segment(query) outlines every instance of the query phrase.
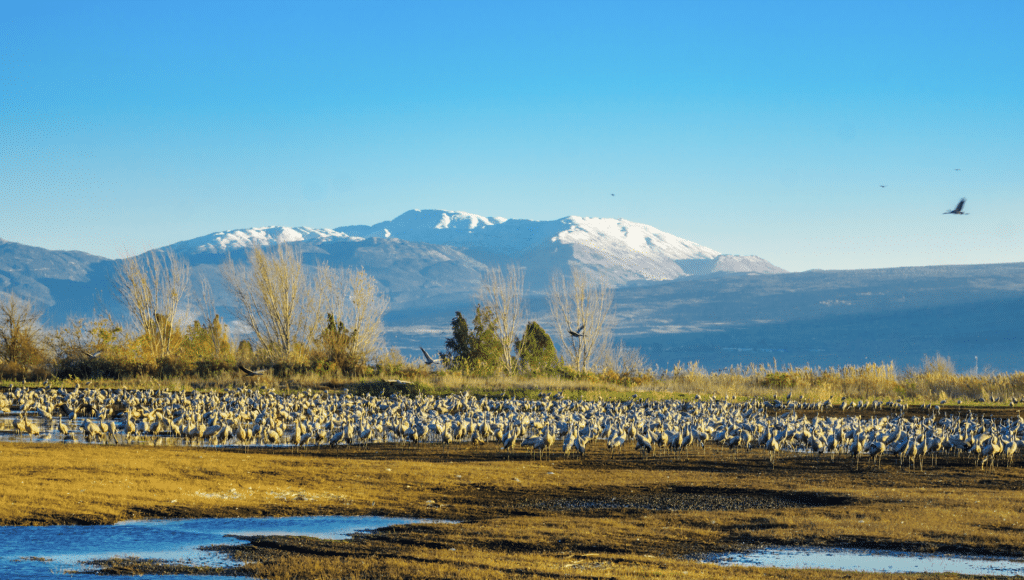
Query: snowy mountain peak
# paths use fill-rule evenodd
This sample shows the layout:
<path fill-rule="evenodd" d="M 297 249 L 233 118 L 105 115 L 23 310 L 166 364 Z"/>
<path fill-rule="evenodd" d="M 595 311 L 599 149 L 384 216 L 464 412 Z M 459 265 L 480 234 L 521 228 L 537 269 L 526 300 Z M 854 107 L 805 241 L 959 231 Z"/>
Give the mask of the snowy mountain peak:
<path fill-rule="evenodd" d="M 690 259 L 709 259 L 717 257 L 720 253 L 711 249 L 667 233 L 647 225 L 620 219 L 570 216 L 560 221 L 569 228 L 560 232 L 551 240 L 564 244 L 581 244 L 589 246 L 611 248 L 640 253 L 659 254 L 671 260 Z"/>
<path fill-rule="evenodd" d="M 583 245 L 613 252 L 652 253 L 669 260 L 688 259 L 709 259 L 720 255 L 716 251 L 659 230 L 647 225 L 620 219 L 571 216 L 557 220 L 543 221 L 489 217 L 459 211 L 437 210 L 411 210 L 392 220 L 369 226 L 344 226 L 336 229 L 356 238 L 391 237 L 410 241 L 479 249 L 498 254 L 513 254 L 553 243 L 564 245 Z"/>
<path fill-rule="evenodd" d="M 311 241 L 343 240 L 360 241 L 363 238 L 354 238 L 344 233 L 329 229 L 298 227 L 268 226 L 219 232 L 174 244 L 169 247 L 176 252 L 193 253 L 222 253 L 232 250 L 249 248 L 255 246 L 267 246 L 272 244 Z"/>
<path fill-rule="evenodd" d="M 172 245 L 171 249 L 181 253 L 214 255 L 247 248 L 289 242 L 320 246 L 328 254 L 353 251 L 320 245 L 332 242 L 360 242 L 374 238 L 446 247 L 473 261 L 476 266 L 515 263 L 523 265 L 545 280 L 551 271 L 565 270 L 575 264 L 598 273 L 615 286 L 638 280 L 667 280 L 718 272 L 748 272 L 771 273 L 781 270 L 759 258 L 726 256 L 714 250 L 644 224 L 622 219 L 570 216 L 555 220 L 540 221 L 483 216 L 466 212 L 432 209 L 407 211 L 394 219 L 372 225 L 357 225 L 326 229 L 302 227 L 260 227 L 220 232 Z"/>
<path fill-rule="evenodd" d="M 466 212 L 455 212 L 441 211 L 440 217 L 434 229 L 461 229 L 472 230 L 503 223 L 508 219 L 500 217 L 494 217 L 490 218 Z M 439 210 L 432 210 L 424 213 L 431 214 Z M 414 210 L 413 211 L 418 212 L 421 210 Z"/>

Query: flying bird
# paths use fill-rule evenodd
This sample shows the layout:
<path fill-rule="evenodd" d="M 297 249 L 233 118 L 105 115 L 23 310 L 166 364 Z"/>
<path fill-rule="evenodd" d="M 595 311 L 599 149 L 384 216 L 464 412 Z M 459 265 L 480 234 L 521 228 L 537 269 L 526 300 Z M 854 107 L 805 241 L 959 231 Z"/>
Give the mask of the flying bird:
<path fill-rule="evenodd" d="M 885 185 L 880 185 L 881 188 L 885 188 L 887 186 Z"/>
<path fill-rule="evenodd" d="M 948 211 L 943 213 L 945 214 L 968 215 L 968 214 L 962 211 L 966 200 L 966 198 L 962 198 L 953 210 Z"/>
<path fill-rule="evenodd" d="M 571 326 L 568 330 L 571 336 L 576 338 L 580 338 L 583 337 L 583 332 L 582 332 L 585 325 L 585 323 L 584 322 L 576 331 L 572 331 Z"/>
<path fill-rule="evenodd" d="M 266 371 L 266 369 L 255 370 L 251 370 L 247 368 L 240 364 L 239 363 L 238 368 L 239 369 L 249 376 L 258 376 L 264 374 Z"/>
<path fill-rule="evenodd" d="M 430 357 L 423 347 L 420 347 L 428 365 L 432 365 L 437 362 L 436 360 Z"/>
<path fill-rule="evenodd" d="M 91 358 L 95 359 L 96 358 L 100 355 L 102 351 L 96 351 L 98 352 L 90 353 L 86 353 L 89 358 Z"/>

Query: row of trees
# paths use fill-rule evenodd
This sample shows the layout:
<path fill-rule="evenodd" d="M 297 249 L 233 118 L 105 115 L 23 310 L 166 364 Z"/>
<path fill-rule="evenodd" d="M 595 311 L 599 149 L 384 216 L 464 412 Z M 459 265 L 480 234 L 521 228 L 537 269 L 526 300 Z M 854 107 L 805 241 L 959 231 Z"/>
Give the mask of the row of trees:
<path fill-rule="evenodd" d="M 388 296 L 374 278 L 361 270 L 305 265 L 296 248 L 282 243 L 269 253 L 257 245 L 248 251 L 248 265 L 237 264 L 229 258 L 221 268 L 225 288 L 235 301 L 234 313 L 250 340 L 233 343 L 228 328 L 216 311 L 213 290 L 207 278 L 199 279 L 199 292 L 194 293 L 190 265 L 170 252 L 153 252 L 123 260 L 112 281 L 129 323 L 129 332 L 109 318 L 72 321 L 57 331 L 45 332 L 32 305 L 11 295 L 0 302 L 0 374 L 10 374 L 12 365 L 23 370 L 48 365 L 58 374 L 119 374 L 145 372 L 177 372 L 207 368 L 225 368 L 241 361 L 262 364 L 328 364 L 349 372 L 367 366 L 384 353 L 383 318 L 389 304 Z M 555 330 L 551 336 L 535 321 L 526 322 L 523 268 L 511 266 L 486 271 L 472 325 L 457 311 L 445 355 L 449 367 L 481 372 L 545 371 L 567 366 L 578 373 L 603 363 L 611 353 L 609 327 L 612 298 L 610 287 L 576 267 L 569 277 L 554 275 L 547 297 Z"/>
<path fill-rule="evenodd" d="M 298 359 L 321 358 L 348 367 L 365 365 L 383 351 L 383 316 L 390 304 L 387 295 L 375 279 L 364 271 L 334 268 L 322 263 L 311 269 L 304 264 L 298 251 L 288 244 L 278 244 L 276 252 L 267 253 L 258 245 L 248 251 L 248 266 L 237 265 L 229 257 L 222 268 L 223 277 L 235 302 L 235 314 L 255 340 L 256 352 L 270 362 L 293 362 Z M 184 322 L 191 285 L 189 266 L 171 253 L 151 253 L 145 258 L 136 257 L 125 260 L 114 281 L 115 288 L 133 323 L 139 328 L 154 357 L 167 357 L 178 352 L 184 339 L 173 332 Z M 207 332 L 215 358 L 226 354 L 221 347 L 224 329 L 216 312 L 210 282 L 202 278 L 201 320 L 194 320 L 195 333 Z"/>
<path fill-rule="evenodd" d="M 321 264 L 311 268 L 303 263 L 297 249 L 281 243 L 273 253 L 256 246 L 248 252 L 248 266 L 237 265 L 229 259 L 222 267 L 224 281 L 237 306 L 234 312 L 254 341 L 242 341 L 233 348 L 228 329 L 216 311 L 211 284 L 204 278 L 199 281 L 199 296 L 193 296 L 190 266 L 171 252 L 154 252 L 124 260 L 111 281 L 134 332 L 126 332 L 110 318 L 72 321 L 61 328 L 47 333 L 40 324 L 40 313 L 29 303 L 10 294 L 0 302 L 0 374 L 21 374 L 49 363 L 50 370 L 62 374 L 100 374 L 144 372 L 159 369 L 182 372 L 188 364 L 223 368 L 243 361 L 264 364 L 333 364 L 348 372 L 366 366 L 384 351 L 382 318 L 389 305 L 387 294 L 374 278 L 362 270 L 337 269 Z"/>
<path fill-rule="evenodd" d="M 550 313 L 557 330 L 555 334 L 561 347 L 558 352 L 549 334 L 534 320 L 522 327 L 525 317 L 523 268 L 509 265 L 506 269 L 488 269 L 481 288 L 481 302 L 476 307 L 472 328 L 460 311 L 451 321 L 452 335 L 446 342 L 446 357 L 451 367 L 483 372 L 497 370 L 511 373 L 521 370 L 542 371 L 565 365 L 579 373 L 592 368 L 611 354 L 609 329 L 612 303 L 612 290 L 603 280 L 595 279 L 579 268 L 572 269 L 570 278 L 557 274 L 553 277 L 548 293 Z"/>

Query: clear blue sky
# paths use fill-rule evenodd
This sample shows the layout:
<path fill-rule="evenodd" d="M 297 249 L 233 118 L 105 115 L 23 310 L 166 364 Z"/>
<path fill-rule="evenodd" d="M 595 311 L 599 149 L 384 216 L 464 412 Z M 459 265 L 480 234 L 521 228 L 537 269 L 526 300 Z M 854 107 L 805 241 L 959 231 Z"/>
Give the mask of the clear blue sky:
<path fill-rule="evenodd" d="M 790 271 L 1024 261 L 1024 2 L 853 1 L 749 2 L 438 2 L 110 2 L 0 2 L 0 238 L 52 249 L 75 249 L 114 258 L 226 229 L 267 225 L 326 227 L 382 222 L 410 209 L 453 209 L 486 215 L 544 220 L 573 215 L 623 218 L 648 224 L 722 252 L 758 255 Z M 941 215 L 966 196 L 968 216 Z"/>

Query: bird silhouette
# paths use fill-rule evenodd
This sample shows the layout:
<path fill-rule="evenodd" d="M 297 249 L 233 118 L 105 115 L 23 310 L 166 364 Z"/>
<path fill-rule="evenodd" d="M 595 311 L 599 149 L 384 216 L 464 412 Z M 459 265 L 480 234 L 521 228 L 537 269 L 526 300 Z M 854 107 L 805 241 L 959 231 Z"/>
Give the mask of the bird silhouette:
<path fill-rule="evenodd" d="M 430 357 L 423 347 L 420 347 L 428 365 L 432 365 L 437 362 L 436 360 Z"/>
<path fill-rule="evenodd" d="M 239 363 L 238 368 L 239 369 L 249 376 L 258 376 L 264 374 L 266 371 L 266 369 L 255 370 L 251 370 L 247 368 L 240 364 Z"/>
<path fill-rule="evenodd" d="M 967 215 L 969 215 L 962 211 L 966 200 L 966 198 L 962 198 L 953 210 L 949 210 L 943 214 Z"/>
<path fill-rule="evenodd" d="M 88 357 L 92 358 L 96 358 L 100 355 L 102 351 L 97 351 L 93 353 L 86 353 Z"/>
<path fill-rule="evenodd" d="M 585 325 L 585 323 L 583 323 L 577 330 L 573 331 L 570 326 L 568 330 L 571 336 L 576 338 L 580 338 L 584 336 L 582 331 Z"/>

